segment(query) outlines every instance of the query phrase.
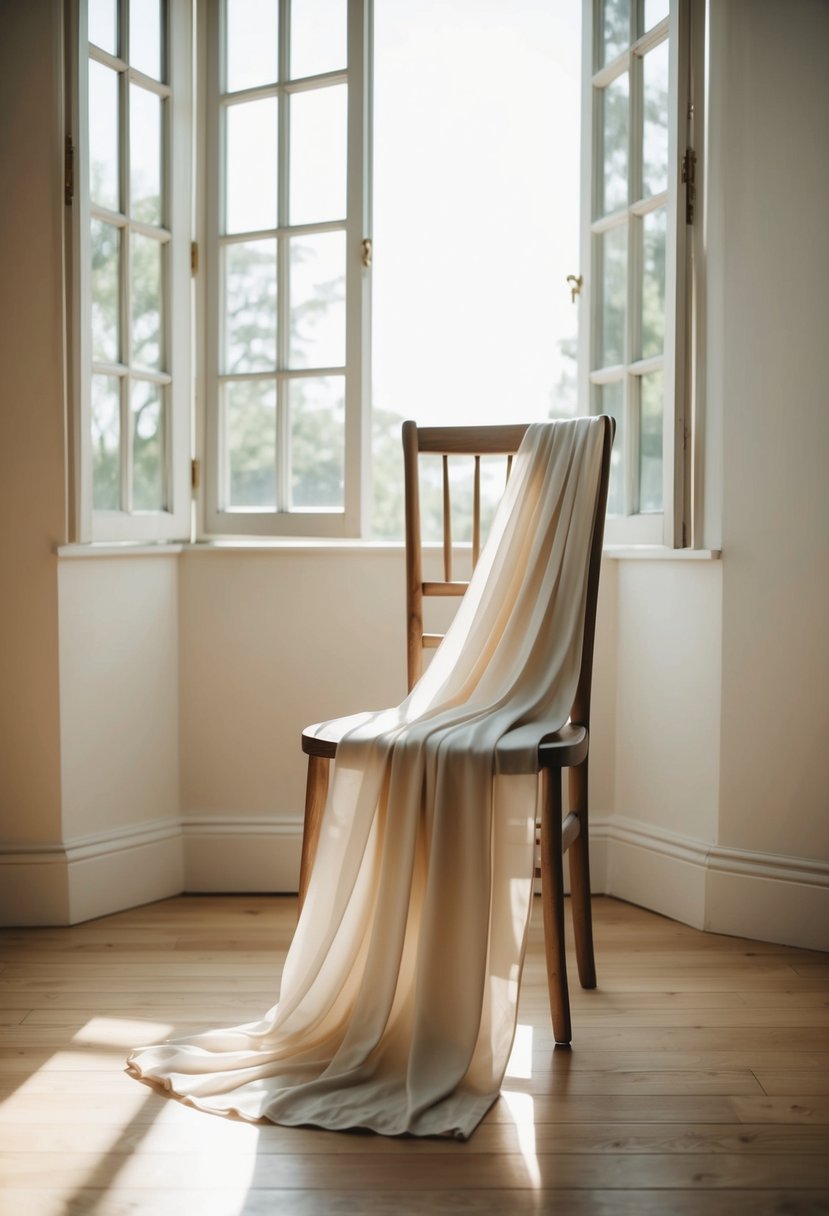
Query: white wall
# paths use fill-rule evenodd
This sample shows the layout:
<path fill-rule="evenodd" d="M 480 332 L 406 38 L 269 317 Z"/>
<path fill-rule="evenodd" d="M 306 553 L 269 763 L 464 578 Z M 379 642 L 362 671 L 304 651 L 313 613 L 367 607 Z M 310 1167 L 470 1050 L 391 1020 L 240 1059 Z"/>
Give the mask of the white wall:
<path fill-rule="evenodd" d="M 714 7 L 710 48 L 723 120 L 712 148 L 711 203 L 723 239 L 717 262 L 711 249 L 708 270 L 722 304 L 717 324 L 709 334 L 710 398 L 722 417 L 723 668 L 719 844 L 725 848 L 825 863 L 815 878 L 825 877 L 829 853 L 829 772 L 825 759 L 829 732 L 829 489 L 829 390 L 824 368 L 829 319 L 829 234 L 826 223 L 829 159 L 825 154 L 829 103 L 829 6 L 822 0 L 801 0 L 783 6 L 771 0 L 734 0 Z M 716 874 L 709 889 L 709 922 L 731 932 L 759 925 L 767 935 L 793 933 L 791 906 L 770 894 L 770 877 L 758 882 L 755 894 L 746 878 L 738 895 L 725 893 Z M 796 893 L 802 904 L 826 914 L 825 887 Z M 825 942 L 825 928 L 817 927 L 813 936 Z"/>
<path fill-rule="evenodd" d="M 56 564 L 51 545 L 64 536 L 66 492 L 63 421 L 62 236 L 61 13 L 59 0 L 32 5 L 5 2 L 0 5 L 0 252 L 0 532 L 2 563 L 0 600 L 0 917 L 22 909 L 25 916 L 66 917 L 67 897 L 65 877 L 40 850 L 59 837 L 61 817 L 58 679 L 58 610 Z"/>
<path fill-rule="evenodd" d="M 333 548 L 189 550 L 152 557 L 54 558 L 53 547 L 66 539 L 61 230 L 63 220 L 60 21 L 59 0 L 21 6 L 1 0 L 0 93 L 4 161 L 19 170 L 0 181 L 2 393 L 0 471 L 4 587 L 0 601 L 3 695 L 0 699 L 0 914 L 13 923 L 76 920 L 181 889 L 290 889 L 296 876 L 304 774 L 298 732 L 310 720 L 398 700 L 404 687 L 402 560 L 399 551 Z M 829 105 L 822 50 L 829 42 L 829 7 L 820 0 L 711 2 L 705 225 L 699 254 L 708 289 L 704 322 L 707 544 L 723 544 L 723 563 L 605 561 L 598 630 L 591 785 L 598 852 L 597 887 L 713 929 L 805 944 L 829 945 L 828 782 L 823 750 L 829 724 L 826 650 L 828 399 L 821 376 L 829 269 L 823 212 L 829 186 L 823 136 Z"/>
<path fill-rule="evenodd" d="M 178 583 L 177 554 L 100 559 L 68 558 L 60 562 L 60 693 L 63 812 L 62 843 L 69 865 L 70 916 L 73 921 L 176 893 L 182 889 L 183 875 L 179 817 L 179 744 Z"/>

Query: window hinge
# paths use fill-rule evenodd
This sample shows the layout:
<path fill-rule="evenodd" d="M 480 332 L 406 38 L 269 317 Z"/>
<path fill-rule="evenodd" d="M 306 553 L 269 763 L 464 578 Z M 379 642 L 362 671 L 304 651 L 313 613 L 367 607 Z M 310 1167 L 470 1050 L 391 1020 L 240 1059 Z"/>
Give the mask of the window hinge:
<path fill-rule="evenodd" d="M 373 246 L 371 238 L 363 238 L 361 246 L 361 259 L 363 267 L 368 268 L 372 265 Z"/>
<path fill-rule="evenodd" d="M 201 472 L 200 465 L 200 460 L 196 459 L 191 459 L 191 487 L 194 495 L 198 492 L 200 485 L 200 476 Z"/>
<path fill-rule="evenodd" d="M 696 185 L 695 181 L 696 161 L 696 153 L 692 148 L 688 148 L 683 158 L 681 180 L 686 186 L 686 224 L 694 224 Z"/>
<path fill-rule="evenodd" d="M 64 167 L 65 171 L 64 194 L 65 205 L 71 205 L 74 197 L 74 156 L 75 150 L 70 136 L 65 136 L 65 148 Z"/>
<path fill-rule="evenodd" d="M 190 258 L 191 264 L 191 275 L 196 276 L 198 272 L 199 254 L 198 245 L 196 241 L 192 241 L 191 244 Z"/>

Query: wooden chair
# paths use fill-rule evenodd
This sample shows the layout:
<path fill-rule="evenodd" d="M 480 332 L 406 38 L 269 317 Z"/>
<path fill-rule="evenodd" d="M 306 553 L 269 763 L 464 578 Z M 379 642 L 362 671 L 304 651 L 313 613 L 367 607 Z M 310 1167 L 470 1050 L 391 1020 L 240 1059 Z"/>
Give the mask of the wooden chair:
<path fill-rule="evenodd" d="M 583 989 L 596 987 L 592 926 L 588 836 L 588 766 L 590 705 L 596 609 L 610 465 L 615 421 L 604 416 L 602 471 L 593 520 L 581 670 L 568 724 L 543 738 L 538 748 L 537 770 L 541 784 L 540 863 L 541 892 L 549 993 L 555 1042 L 569 1045 L 572 1034 L 565 954 L 563 887 L 563 853 L 569 851 L 572 914 L 579 979 Z M 423 649 L 438 646 L 442 635 L 423 632 L 423 598 L 430 596 L 462 596 L 469 582 L 453 578 L 449 457 L 473 457 L 473 507 L 472 566 L 480 553 L 481 458 L 488 455 L 506 456 L 508 469 L 528 425 L 420 428 L 411 420 L 403 424 L 404 478 L 405 483 L 408 681 L 410 690 L 422 672 Z M 313 863 L 328 786 L 328 769 L 338 746 L 312 725 L 302 733 L 302 749 L 308 757 L 305 816 L 299 891 L 301 908 Z M 427 453 L 441 456 L 443 468 L 443 580 L 424 581 L 422 562 L 419 457 Z M 561 771 L 569 769 L 569 814 L 563 819 Z"/>

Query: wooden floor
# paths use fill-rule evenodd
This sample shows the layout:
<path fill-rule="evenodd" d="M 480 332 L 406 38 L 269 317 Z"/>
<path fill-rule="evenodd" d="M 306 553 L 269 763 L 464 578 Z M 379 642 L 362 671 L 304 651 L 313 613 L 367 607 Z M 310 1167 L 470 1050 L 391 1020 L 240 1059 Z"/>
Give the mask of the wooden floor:
<path fill-rule="evenodd" d="M 595 900 L 599 990 L 575 993 L 573 1050 L 554 1050 L 545 995 L 539 908 L 535 909 L 515 1050 L 501 1097 L 469 1143 L 421 1141 L 246 1124 L 195 1111 L 125 1076 L 122 1065 L 127 1048 L 198 1027 L 257 1019 L 272 1003 L 295 916 L 295 900 L 281 897 L 181 897 L 68 929 L 10 930 L 0 933 L 0 1212 L 5 1216 L 127 1216 L 239 1216 L 243 1213 L 294 1216 L 559 1213 L 564 1216 L 829 1214 L 829 955 L 704 934 L 609 898 Z"/>

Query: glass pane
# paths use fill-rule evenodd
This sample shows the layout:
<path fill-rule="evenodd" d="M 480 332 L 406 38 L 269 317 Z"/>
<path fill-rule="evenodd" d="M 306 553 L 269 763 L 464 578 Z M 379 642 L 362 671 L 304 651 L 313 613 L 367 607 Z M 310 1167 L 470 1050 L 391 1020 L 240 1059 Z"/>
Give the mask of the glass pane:
<path fill-rule="evenodd" d="M 226 167 L 226 231 L 231 233 L 275 228 L 277 220 L 277 98 L 266 99 L 230 106 L 226 113 L 227 154 Z"/>
<path fill-rule="evenodd" d="M 630 45 L 630 0 L 604 0 L 602 8 L 602 26 L 600 66 L 609 62 Z"/>
<path fill-rule="evenodd" d="M 344 68 L 347 63 L 347 0 L 291 0 L 291 77 L 297 78 Z"/>
<path fill-rule="evenodd" d="M 648 358 L 662 353 L 664 346 L 665 311 L 666 235 L 667 213 L 665 208 L 660 208 L 643 217 L 643 239 L 641 357 Z"/>
<path fill-rule="evenodd" d="M 625 359 L 625 331 L 627 284 L 627 225 L 623 224 L 598 237 L 599 263 L 602 268 L 602 293 L 601 328 L 597 367 L 606 367 L 622 363 Z"/>
<path fill-rule="evenodd" d="M 296 94 L 290 98 L 290 223 L 297 224 L 344 218 L 346 213 L 347 115 L 347 86 L 340 85 Z"/>
<path fill-rule="evenodd" d="M 620 380 L 614 383 L 600 386 L 598 390 L 599 412 L 613 417 L 616 421 L 616 432 L 611 455 L 611 466 L 607 510 L 610 515 L 624 515 L 623 451 L 625 446 L 624 423 L 624 382 Z"/>
<path fill-rule="evenodd" d="M 118 55 L 117 20 L 117 0 L 89 0 L 88 7 L 88 39 L 102 49 L 114 55 Z"/>
<path fill-rule="evenodd" d="M 295 367 L 339 367 L 345 364 L 345 233 L 335 232 L 294 238 L 290 243 L 290 366 Z"/>
<path fill-rule="evenodd" d="M 289 382 L 289 407 L 291 454 L 291 505 L 293 509 L 342 509 L 344 501 L 345 423 L 344 379 L 340 376 L 294 379 Z"/>
<path fill-rule="evenodd" d="M 276 386 L 274 381 L 256 381 L 227 382 L 224 387 L 224 433 L 226 457 L 229 473 L 229 509 L 276 510 Z"/>
<path fill-rule="evenodd" d="M 119 165 L 119 101 L 118 74 L 94 60 L 89 61 L 89 105 L 90 199 L 94 203 L 114 211 L 120 210 Z"/>
<path fill-rule="evenodd" d="M 100 220 L 92 219 L 90 225 L 92 361 L 115 363 L 120 360 L 120 246 L 121 234 L 119 229 Z"/>
<path fill-rule="evenodd" d="M 130 65 L 147 75 L 159 80 L 163 79 L 162 50 L 162 23 L 163 9 L 161 0 L 130 0 L 129 33 L 130 33 L 129 58 Z"/>
<path fill-rule="evenodd" d="M 226 36 L 227 56 L 225 84 L 227 91 L 235 91 L 275 82 L 278 78 L 278 0 L 227 0 L 227 29 Z"/>
<path fill-rule="evenodd" d="M 234 243 L 224 248 L 224 349 L 223 370 L 228 373 L 261 371 L 277 368 L 277 239 L 259 241 Z"/>
<path fill-rule="evenodd" d="M 165 508 L 164 471 L 164 426 L 163 389 L 158 385 L 134 380 L 132 386 L 131 415 L 133 453 L 132 507 L 137 511 L 159 511 Z"/>
<path fill-rule="evenodd" d="M 642 197 L 646 197 L 668 189 L 668 93 L 669 45 L 666 39 L 643 58 L 644 83 L 643 130 L 643 174 Z"/>
<path fill-rule="evenodd" d="M 609 85 L 602 93 L 602 166 L 600 214 L 607 214 L 628 205 L 628 117 L 629 83 L 628 73 L 624 73 Z"/>
<path fill-rule="evenodd" d="M 131 215 L 134 219 L 150 224 L 160 225 L 162 221 L 161 204 L 161 144 L 162 102 L 160 98 L 137 85 L 130 86 L 130 158 Z"/>
<path fill-rule="evenodd" d="M 644 0 L 644 33 L 669 15 L 670 7 L 670 0 Z"/>
<path fill-rule="evenodd" d="M 161 243 L 149 237 L 134 233 L 132 237 L 132 363 L 139 366 L 160 370 L 162 355 L 162 248 Z"/>
<path fill-rule="evenodd" d="M 661 370 L 649 373 L 640 378 L 640 437 L 639 508 L 640 512 L 660 512 L 663 508 L 663 374 Z"/>
<path fill-rule="evenodd" d="M 91 386 L 91 417 L 90 421 L 93 481 L 93 508 L 101 510 L 119 510 L 121 505 L 120 490 L 120 383 L 118 378 L 113 376 L 93 376 Z"/>

